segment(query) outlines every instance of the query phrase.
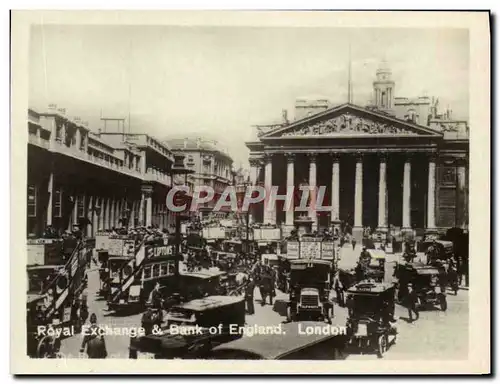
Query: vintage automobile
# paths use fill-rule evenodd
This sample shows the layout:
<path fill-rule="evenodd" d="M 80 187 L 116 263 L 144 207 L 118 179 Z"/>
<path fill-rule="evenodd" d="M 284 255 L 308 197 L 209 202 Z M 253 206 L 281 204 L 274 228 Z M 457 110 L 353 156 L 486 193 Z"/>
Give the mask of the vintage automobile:
<path fill-rule="evenodd" d="M 231 331 L 231 326 L 237 328 L 245 325 L 245 303 L 243 297 L 217 296 L 210 296 L 197 299 L 181 304 L 172 306 L 165 317 L 166 323 L 157 334 L 151 334 L 130 339 L 129 358 L 154 358 L 158 359 L 179 358 L 203 358 L 215 346 L 242 337 L 241 333 Z M 215 334 L 208 331 L 210 327 L 218 327 Z"/>
<path fill-rule="evenodd" d="M 180 274 L 177 289 L 179 294 L 187 301 L 200 298 L 207 296 L 217 295 L 222 293 L 222 281 L 226 274 L 225 272 L 212 270 L 201 270 L 203 271 L 184 273 Z"/>
<path fill-rule="evenodd" d="M 289 302 L 287 308 L 287 321 L 293 321 L 302 316 L 306 315 L 315 319 L 321 318 L 326 321 L 330 321 L 333 317 L 333 303 L 330 299 L 331 280 L 330 282 L 332 263 L 329 261 L 318 259 L 298 259 L 289 261 L 291 265 L 290 276 L 290 291 Z"/>
<path fill-rule="evenodd" d="M 381 283 L 370 280 L 368 280 L 358 283 L 347 290 L 348 319 L 346 324 L 350 347 L 356 347 L 362 350 L 368 349 L 376 351 L 379 358 L 383 357 L 389 345 L 395 343 L 397 332 L 395 325 L 394 313 L 395 307 L 395 287 L 393 284 Z"/>
<path fill-rule="evenodd" d="M 225 252 L 236 253 L 242 252 L 243 248 L 242 242 L 241 240 L 229 239 L 231 240 L 226 240 L 222 242 L 222 247 Z"/>
<path fill-rule="evenodd" d="M 429 253 L 430 249 L 429 248 L 434 245 L 436 248 L 434 258 L 442 262 L 446 262 L 454 256 L 454 251 L 453 242 L 449 241 L 441 240 L 436 240 L 432 241 L 427 241 L 422 244 L 422 248 L 427 257 L 427 263 L 429 264 L 433 261 L 431 256 Z"/>
<path fill-rule="evenodd" d="M 305 332 L 306 330 L 318 327 L 318 322 L 300 322 L 300 327 L 295 323 L 281 324 L 281 334 L 274 330 L 269 335 L 264 332 L 225 343 L 213 348 L 205 355 L 204 359 L 223 360 L 341 360 L 346 358 L 345 349 L 347 339 L 345 327 L 326 325 L 326 327 L 334 327 L 331 332 Z"/>
<path fill-rule="evenodd" d="M 236 265 L 237 254 L 235 253 L 216 251 L 217 252 L 213 252 L 213 256 L 212 257 L 215 265 L 219 267 L 219 269 L 224 270 L 222 271 L 228 272 L 233 269 Z"/>
<path fill-rule="evenodd" d="M 409 263 L 405 264 L 400 264 L 396 265 L 394 275 L 398 281 L 397 300 L 404 303 L 408 293 L 408 284 L 411 284 L 417 295 L 418 299 L 418 306 L 423 307 L 434 306 L 438 305 L 442 311 L 447 311 L 446 289 L 445 285 L 446 277 L 442 270 L 434 266 L 417 263 Z"/>
<path fill-rule="evenodd" d="M 366 251 L 370 255 L 370 259 L 366 267 L 366 278 L 373 279 L 381 283 L 384 280 L 385 272 L 386 255 L 384 251 L 380 250 L 370 249 Z"/>
<path fill-rule="evenodd" d="M 263 265 L 267 265 L 273 268 L 274 267 L 279 265 L 279 258 L 277 254 L 262 254 L 261 257 L 261 261 Z"/>

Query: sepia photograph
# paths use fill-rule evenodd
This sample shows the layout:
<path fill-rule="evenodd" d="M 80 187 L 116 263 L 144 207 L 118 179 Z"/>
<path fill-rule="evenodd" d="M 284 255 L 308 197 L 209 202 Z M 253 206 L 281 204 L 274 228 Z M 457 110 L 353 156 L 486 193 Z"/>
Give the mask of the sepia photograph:
<path fill-rule="evenodd" d="M 40 373 L 58 367 L 75 372 L 113 372 L 112 364 L 123 372 L 190 373 L 274 373 L 295 373 L 304 366 L 312 373 L 365 373 L 374 366 L 381 372 L 489 373 L 489 44 L 489 13 L 389 12 L 225 12 L 170 12 L 66 11 L 17 11 L 12 13 L 13 36 L 25 45 L 12 58 L 12 156 L 12 192 L 17 211 L 13 232 L 19 246 L 12 267 L 16 328 L 10 331 L 17 373 Z M 152 365 L 154 360 L 171 360 L 167 365 Z M 273 368 L 274 360 L 293 360 Z M 196 367 L 181 365 L 196 358 Z"/>

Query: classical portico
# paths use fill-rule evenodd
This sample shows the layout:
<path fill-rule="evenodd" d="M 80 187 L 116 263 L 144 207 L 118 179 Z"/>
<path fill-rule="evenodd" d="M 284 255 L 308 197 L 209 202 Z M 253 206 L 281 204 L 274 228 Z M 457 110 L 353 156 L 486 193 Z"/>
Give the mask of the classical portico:
<path fill-rule="evenodd" d="M 384 114 L 349 104 L 345 104 L 285 125 L 261 131 L 257 141 L 246 143 L 250 150 L 251 179 L 254 184 L 262 183 L 268 191 L 274 184 L 284 195 L 287 186 L 296 188 L 307 183 L 311 190 L 324 185 L 326 191 L 322 205 L 328 207 L 327 211 L 310 210 L 306 213 L 312 221 L 312 228 L 328 227 L 335 221 L 341 220 L 351 226 L 353 235 L 360 238 L 365 227 L 387 232 L 389 226 L 400 228 L 403 232 L 419 228 L 430 230 L 436 229 L 437 193 L 437 163 L 441 157 L 446 161 L 459 162 L 463 154 L 459 151 L 452 152 L 443 142 L 443 136 L 441 132 Z M 279 206 L 274 212 L 266 209 L 267 201 L 259 218 L 258 211 L 253 214 L 255 220 L 265 223 L 293 227 L 295 220 L 304 213 L 291 210 L 282 211 Z M 456 170 L 458 183 L 465 183 L 465 169 Z M 455 191 L 464 202 L 460 190 L 466 190 L 458 185 Z"/>

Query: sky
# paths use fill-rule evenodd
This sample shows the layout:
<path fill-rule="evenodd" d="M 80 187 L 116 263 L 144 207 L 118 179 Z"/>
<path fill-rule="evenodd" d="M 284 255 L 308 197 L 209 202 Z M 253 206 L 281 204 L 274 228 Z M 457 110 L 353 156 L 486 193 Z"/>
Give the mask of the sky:
<path fill-rule="evenodd" d="M 243 143 L 253 137 L 252 125 L 280 121 L 284 108 L 292 119 L 294 102 L 297 97 L 315 95 L 326 97 L 334 104 L 346 103 L 349 54 L 351 50 L 353 104 L 365 105 L 370 100 L 375 72 L 381 61 L 385 60 L 392 70 L 396 97 L 437 96 L 442 107 L 451 106 L 455 118 L 467 119 L 469 100 L 469 37 L 466 29 L 400 29 L 212 27 L 143 26 L 104 26 L 46 25 L 32 27 L 30 50 L 30 107 L 41 112 L 52 102 L 66 109 L 68 115 L 82 117 L 95 132 L 102 127 L 100 116 L 130 118 L 130 131 L 148 133 L 158 138 L 200 136 L 216 140 L 230 152 L 236 167 L 248 165 L 248 151 Z"/>

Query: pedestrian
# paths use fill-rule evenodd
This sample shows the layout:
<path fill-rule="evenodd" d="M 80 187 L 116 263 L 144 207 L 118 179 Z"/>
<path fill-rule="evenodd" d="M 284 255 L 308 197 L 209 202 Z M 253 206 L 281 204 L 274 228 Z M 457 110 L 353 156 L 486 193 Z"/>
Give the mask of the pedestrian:
<path fill-rule="evenodd" d="M 155 324 L 155 320 L 153 310 L 151 307 L 148 307 L 146 311 L 143 315 L 141 319 L 141 326 L 144 330 L 144 332 L 146 336 L 152 334 L 153 329 Z"/>
<path fill-rule="evenodd" d="M 418 297 L 415 290 L 414 291 L 413 286 L 410 282 L 408 285 L 407 305 L 409 322 L 411 323 L 419 319 L 419 313 L 417 307 L 418 301 Z M 415 319 L 413 319 L 413 312 L 415 315 Z"/>
<path fill-rule="evenodd" d="M 101 330 L 97 324 L 97 318 L 94 312 L 90 317 L 90 321 L 91 325 L 85 333 L 80 350 L 81 353 L 84 353 L 86 348 L 87 357 L 91 359 L 102 359 L 107 357 L 107 352 L 104 337 Z"/>
<path fill-rule="evenodd" d="M 245 287 L 245 297 L 247 314 L 252 315 L 255 313 L 254 302 L 254 297 L 255 283 L 253 277 L 250 276 Z"/>
<path fill-rule="evenodd" d="M 356 240 L 353 236 L 351 242 L 353 251 L 355 250 L 356 242 Z"/>
<path fill-rule="evenodd" d="M 160 327 L 163 321 L 163 298 L 162 294 L 160 290 L 160 283 L 156 282 L 154 289 L 151 291 L 150 298 L 151 306 L 155 311 L 156 309 L 157 316 L 156 314 L 157 323 Z"/>

